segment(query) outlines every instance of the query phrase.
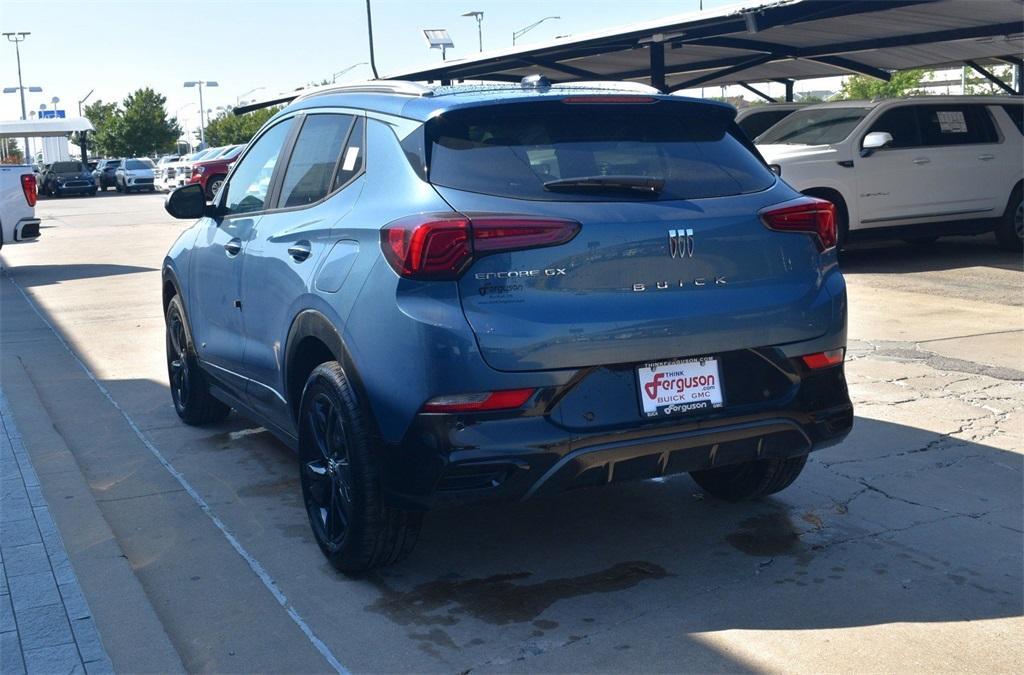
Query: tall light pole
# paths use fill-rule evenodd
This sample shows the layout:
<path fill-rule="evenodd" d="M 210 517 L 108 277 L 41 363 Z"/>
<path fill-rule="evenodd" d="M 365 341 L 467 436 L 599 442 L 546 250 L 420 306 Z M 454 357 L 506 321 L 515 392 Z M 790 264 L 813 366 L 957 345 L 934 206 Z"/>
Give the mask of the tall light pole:
<path fill-rule="evenodd" d="M 200 137 L 201 145 L 205 146 L 205 125 L 204 118 L 203 87 L 219 87 L 217 81 L 207 81 L 197 80 L 195 81 L 188 81 L 184 82 L 184 87 L 198 87 L 199 95 L 200 125 Z"/>
<path fill-rule="evenodd" d="M 242 98 L 248 95 L 257 91 L 265 89 L 262 85 L 261 87 L 257 87 L 249 90 L 240 95 L 236 96 L 236 106 L 240 104 Z"/>
<path fill-rule="evenodd" d="M 186 124 L 182 128 L 186 144 L 190 153 L 191 153 L 192 149 L 191 137 Z M 183 105 L 176 109 L 174 116 L 175 121 L 180 120 L 180 112 L 186 108 L 196 105 L 192 102 Z"/>
<path fill-rule="evenodd" d="M 351 65 L 337 72 L 332 74 L 332 84 L 336 82 L 338 77 L 347 73 L 348 72 L 361 65 L 367 65 L 367 62 L 360 62 Z"/>
<path fill-rule="evenodd" d="M 468 11 L 461 16 L 466 17 L 471 17 L 475 18 L 478 26 L 479 51 L 482 52 L 482 23 L 484 12 L 482 11 Z"/>
<path fill-rule="evenodd" d="M 26 106 L 24 93 L 25 89 L 22 82 L 22 78 L 20 60 L 20 44 L 32 33 L 28 32 L 4 32 L 2 35 L 15 44 L 16 51 L 18 78 L 18 88 L 20 92 L 22 116 L 22 120 L 26 120 Z M 29 140 L 27 136 L 24 139 L 26 160 L 30 154 L 29 147 Z M 41 92 L 41 88 L 32 88 L 33 90 L 37 89 Z"/>
<path fill-rule="evenodd" d="M 78 101 L 78 111 L 80 118 L 82 115 L 82 105 L 90 98 L 94 91 L 92 88 L 82 99 Z"/>
<path fill-rule="evenodd" d="M 518 38 L 540 25 L 542 23 L 548 20 L 555 20 L 560 19 L 560 16 L 547 16 L 517 31 L 513 32 L 512 37 L 512 42 L 514 46 Z"/>

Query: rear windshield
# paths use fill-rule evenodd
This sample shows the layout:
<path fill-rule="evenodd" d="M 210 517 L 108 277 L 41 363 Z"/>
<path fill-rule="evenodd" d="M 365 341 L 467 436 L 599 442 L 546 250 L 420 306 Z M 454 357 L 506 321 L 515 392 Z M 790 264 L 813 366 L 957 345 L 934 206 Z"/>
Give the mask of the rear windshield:
<path fill-rule="evenodd" d="M 843 141 L 866 115 L 870 108 L 852 107 L 838 107 L 834 108 L 811 108 L 794 112 L 757 138 L 757 144 L 800 144 L 805 145 L 834 144 Z"/>
<path fill-rule="evenodd" d="M 55 173 L 67 173 L 82 172 L 83 168 L 81 162 L 56 162 L 51 166 L 51 170 Z"/>
<path fill-rule="evenodd" d="M 132 170 L 136 170 L 152 168 L 154 167 L 152 161 L 147 158 L 142 159 L 130 159 L 126 161 L 125 169 Z"/>
<path fill-rule="evenodd" d="M 742 133 L 731 123 L 732 111 L 717 107 L 669 102 L 641 104 L 573 104 L 557 101 L 459 110 L 442 115 L 427 124 L 427 150 L 431 184 L 491 195 L 534 200 L 581 201 L 620 201 L 627 197 L 621 192 L 589 193 L 545 189 L 545 182 L 588 177 L 623 176 L 659 179 L 665 182 L 656 199 L 665 200 L 726 196 L 763 190 L 774 184 L 774 176 L 735 134 Z"/>

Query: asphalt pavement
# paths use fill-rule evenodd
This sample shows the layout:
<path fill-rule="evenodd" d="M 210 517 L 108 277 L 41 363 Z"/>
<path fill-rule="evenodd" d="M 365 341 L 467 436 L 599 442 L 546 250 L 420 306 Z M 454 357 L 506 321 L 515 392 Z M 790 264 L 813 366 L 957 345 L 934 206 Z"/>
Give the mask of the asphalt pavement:
<path fill-rule="evenodd" d="M 362 578 L 349 579 L 329 568 L 312 539 L 300 499 L 296 456 L 261 429 L 235 413 L 219 425 L 195 430 L 180 423 L 171 406 L 165 371 L 159 271 L 164 252 L 187 225 L 164 214 L 160 195 L 107 195 L 41 201 L 42 239 L 0 251 L 0 371 L 4 395 L 110 662 L 117 672 L 403 672 L 952 671 L 1020 672 L 1023 668 L 1024 432 L 1024 276 L 1020 256 L 999 251 L 990 237 L 944 239 L 928 247 L 896 243 L 856 247 L 843 260 L 850 292 L 849 380 L 857 417 L 847 442 L 814 454 L 794 487 L 756 504 L 728 504 L 704 497 L 687 476 L 587 490 L 528 502 L 451 509 L 428 514 L 417 549 L 406 562 Z"/>

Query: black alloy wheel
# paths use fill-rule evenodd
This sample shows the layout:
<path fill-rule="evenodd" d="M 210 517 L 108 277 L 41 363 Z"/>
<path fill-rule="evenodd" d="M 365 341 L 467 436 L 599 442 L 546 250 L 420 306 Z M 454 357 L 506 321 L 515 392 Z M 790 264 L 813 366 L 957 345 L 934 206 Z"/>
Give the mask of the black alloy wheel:
<path fill-rule="evenodd" d="M 230 411 L 230 407 L 213 397 L 209 390 L 208 384 L 198 365 L 198 360 L 193 351 L 179 296 L 174 296 L 170 301 L 165 319 L 166 327 L 166 352 L 169 382 L 172 398 L 176 413 L 187 424 L 197 426 L 219 421 L 226 417 Z"/>
<path fill-rule="evenodd" d="M 357 395 L 340 363 L 331 361 L 317 366 L 306 380 L 298 412 L 299 450 L 299 470 L 303 499 L 313 534 L 320 549 L 334 567 L 347 574 L 358 573 L 399 561 L 411 552 L 419 533 L 423 513 L 396 508 L 385 503 L 381 487 L 381 443 L 371 431 L 371 414 L 360 405 Z"/>
<path fill-rule="evenodd" d="M 302 484 L 307 511 L 317 540 L 328 556 L 332 556 L 342 549 L 349 534 L 353 508 L 353 480 L 348 441 L 346 437 L 345 425 L 338 408 L 327 393 L 320 391 L 304 409 L 304 423 L 308 441 L 302 447 Z"/>

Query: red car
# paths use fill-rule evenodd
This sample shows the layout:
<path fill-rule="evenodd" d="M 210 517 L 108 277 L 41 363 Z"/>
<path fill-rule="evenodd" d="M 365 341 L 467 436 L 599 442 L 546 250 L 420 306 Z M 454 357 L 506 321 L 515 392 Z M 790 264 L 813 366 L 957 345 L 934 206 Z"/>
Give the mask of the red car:
<path fill-rule="evenodd" d="M 198 183 L 202 185 L 208 199 L 212 199 L 220 188 L 227 174 L 230 167 L 245 146 L 241 145 L 225 146 L 223 151 L 214 156 L 193 164 L 189 183 Z"/>

